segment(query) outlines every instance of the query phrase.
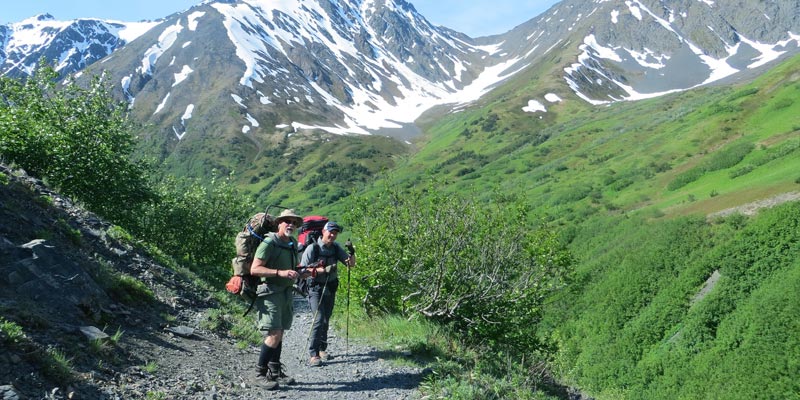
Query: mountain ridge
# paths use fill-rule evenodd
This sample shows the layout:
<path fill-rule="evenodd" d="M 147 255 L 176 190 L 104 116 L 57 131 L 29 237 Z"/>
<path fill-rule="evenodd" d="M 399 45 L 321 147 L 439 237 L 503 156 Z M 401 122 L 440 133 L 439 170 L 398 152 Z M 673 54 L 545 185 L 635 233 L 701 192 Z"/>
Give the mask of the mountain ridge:
<path fill-rule="evenodd" d="M 339 136 L 390 136 L 404 143 L 395 146 L 399 153 L 389 151 L 380 168 L 392 165 L 396 155 L 407 152 L 410 142 L 424 133 L 416 121 L 434 106 L 445 115 L 478 106 L 491 90 L 515 91 L 529 97 L 516 112 L 549 121 L 548 109 L 575 102 L 597 106 L 664 95 L 710 83 L 759 75 L 748 66 L 767 68 L 797 52 L 799 17 L 791 12 L 792 1 L 778 0 L 768 7 L 751 0 L 738 6 L 683 0 L 666 5 L 654 0 L 585 2 L 566 0 L 506 33 L 474 39 L 448 28 L 434 27 L 407 2 L 387 0 L 351 0 L 334 4 L 324 1 L 273 4 L 258 0 L 218 2 L 208 1 L 172 15 L 130 43 L 77 73 L 74 79 L 103 74 L 120 98 L 129 102 L 136 135 L 141 137 L 143 152 L 164 163 L 166 169 L 180 175 L 207 176 L 214 170 L 241 174 L 242 182 L 292 175 L 283 184 L 307 180 L 312 171 L 294 171 L 275 155 L 301 162 L 320 157 L 308 144 L 334 140 Z M 265 193 L 273 184 L 248 185 L 253 194 Z M 759 16 L 751 20 L 736 14 L 742 9 Z M 275 172 L 265 177 L 263 170 Z"/>

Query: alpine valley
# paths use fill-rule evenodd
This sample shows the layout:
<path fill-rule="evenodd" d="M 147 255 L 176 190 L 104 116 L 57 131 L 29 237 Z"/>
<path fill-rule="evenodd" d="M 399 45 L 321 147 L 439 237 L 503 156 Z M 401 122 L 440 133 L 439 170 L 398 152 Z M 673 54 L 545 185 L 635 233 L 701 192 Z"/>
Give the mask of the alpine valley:
<path fill-rule="evenodd" d="M 55 66 L 62 80 L 83 84 L 100 76 L 127 111 L 137 143 L 136 156 L 156 160 L 162 174 L 204 180 L 229 175 L 252 199 L 253 207 L 289 206 L 300 214 L 336 216 L 360 246 L 353 287 L 375 277 L 390 307 L 403 310 L 423 293 L 471 294 L 456 303 L 522 321 L 514 330 L 482 314 L 469 320 L 485 323 L 493 335 L 463 359 L 458 347 L 425 338 L 410 345 L 436 359 L 434 371 L 418 388 L 429 398 L 690 399 L 797 399 L 800 392 L 800 142 L 800 0 L 564 0 L 506 33 L 476 38 L 431 23 L 405 0 L 208 0 L 157 21 L 126 22 L 85 19 L 61 22 L 46 14 L 0 28 L 0 74 L 24 80 L 42 57 Z M 0 244 L 32 259 L 21 244 L 63 228 L 65 217 L 48 215 L 41 203 L 48 192 L 22 200 L 20 186 L 1 186 L 3 220 Z M 198 217 L 197 209 L 223 209 L 196 201 L 185 219 L 154 218 L 157 234 L 175 228 L 171 243 L 185 244 L 194 236 L 222 243 L 224 234 L 208 234 L 218 215 Z M 114 247 L 106 251 L 83 247 L 88 262 L 105 253 L 152 282 L 174 283 L 171 275 Z M 475 287 L 506 284 L 495 276 L 520 271 L 538 296 L 520 304 L 518 285 L 503 286 L 507 301 L 488 302 Z M 217 387 L 217 372 L 188 370 L 187 398 Z M 109 372 L 109 386 L 142 385 L 173 394 L 178 386 L 155 379 L 122 380 Z M 180 304 L 188 321 L 196 320 L 195 293 L 166 296 Z M 564 261 L 563 282 L 535 280 L 557 261 Z M 542 252 L 504 245 L 538 241 L 571 254 Z M 440 311 L 401 316 L 401 322 L 412 323 L 453 312 L 455 305 Z M 336 371 L 330 378 L 348 398 L 382 397 L 341 385 Z M 433 291 L 402 280 L 419 271 L 430 273 Z M 497 350 L 495 338 L 531 344 L 523 351 Z M 91 218 L 86 231 L 99 242 L 105 228 Z M 19 323 L 47 327 L 44 319 L 16 319 Z M 14 114 L 0 114 L 0 122 L 13 127 Z M 56 341 L 48 329 L 41 329 L 45 345 Z M 477 242 L 467 251 L 445 245 Z M 43 215 L 24 217 L 29 203 Z M 65 255 L 38 261 L 51 267 Z M 308 397 L 303 385 L 288 396 Z M 394 385 L 391 378 L 359 380 Z M 178 258 L 195 254 L 176 245 Z M 8 272 L 0 284 L 16 284 Z M 43 285 L 38 273 L 25 276 Z M 463 279 L 467 272 L 486 279 Z M 236 393 L 235 382 L 224 389 Z"/>
<path fill-rule="evenodd" d="M 102 73 L 120 99 L 128 102 L 145 154 L 156 157 L 168 170 L 180 175 L 208 177 L 213 169 L 223 174 L 234 171 L 241 182 L 261 199 L 281 200 L 315 188 L 332 169 L 343 167 L 351 172 L 336 188 L 324 190 L 320 205 L 343 195 L 378 172 L 395 165 L 396 157 L 411 150 L 410 142 L 421 137 L 420 118 L 427 112 L 437 115 L 478 107 L 494 87 L 514 95 L 513 113 L 524 120 L 550 120 L 566 106 L 601 109 L 612 103 L 636 101 L 704 86 L 750 79 L 798 51 L 800 25 L 796 0 L 722 2 L 700 1 L 563 1 L 507 33 L 475 39 L 447 28 L 433 25 L 404 0 L 309 0 L 281 2 L 248 0 L 244 1 L 207 1 L 154 22 L 125 23 L 85 19 L 61 22 L 46 14 L 0 28 L 0 72 L 12 76 L 25 76 L 42 57 L 54 63 L 62 75 L 82 79 Z"/>

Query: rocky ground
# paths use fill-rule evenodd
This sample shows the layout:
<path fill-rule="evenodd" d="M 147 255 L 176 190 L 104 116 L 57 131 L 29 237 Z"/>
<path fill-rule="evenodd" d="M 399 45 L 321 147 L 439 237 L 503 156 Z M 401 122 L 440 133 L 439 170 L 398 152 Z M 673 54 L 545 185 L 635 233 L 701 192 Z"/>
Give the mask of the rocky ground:
<path fill-rule="evenodd" d="M 321 367 L 308 367 L 307 336 L 310 326 L 311 316 L 305 299 L 297 296 L 295 303 L 297 313 L 294 324 L 285 339 L 282 359 L 286 373 L 296 379 L 296 384 L 282 387 L 276 391 L 264 391 L 254 378 L 254 368 L 259 350 L 253 346 L 240 351 L 232 338 L 219 337 L 212 333 L 195 330 L 192 335 L 185 337 L 164 331 L 157 334 L 155 339 L 129 344 L 136 348 L 141 358 L 158 363 L 158 370 L 153 373 L 144 372 L 142 367 L 134 367 L 112 380 L 126 385 L 122 398 L 145 397 L 148 392 L 165 394 L 165 398 L 186 399 L 259 399 L 263 398 L 292 399 L 324 398 L 329 399 L 416 399 L 421 372 L 418 368 L 397 366 L 384 359 L 388 354 L 373 347 L 351 341 L 347 347 L 343 337 L 333 337 L 330 350 L 333 357 Z"/>
<path fill-rule="evenodd" d="M 307 366 L 306 343 L 311 317 L 305 298 L 297 296 L 294 327 L 286 334 L 282 359 L 287 373 L 297 379 L 297 384 L 269 392 L 255 384 L 254 369 L 259 349 L 252 345 L 242 349 L 225 329 L 205 330 L 202 321 L 218 307 L 211 289 L 197 287 L 181 273 L 166 268 L 144 254 L 108 236 L 110 225 L 46 188 L 38 181 L 0 165 L 0 173 L 9 178 L 0 184 L 0 321 L 0 340 L 0 399 L 298 399 L 315 398 L 338 399 L 409 399 L 419 397 L 417 389 L 423 373 L 420 368 L 403 366 L 386 360 L 405 357 L 401 352 L 383 351 L 350 338 L 347 344 L 341 335 L 332 337 L 329 351 L 334 357 L 321 367 Z M 139 303 L 138 297 L 126 298 L 108 284 L 109 274 L 125 274 L 152 290 L 155 301 Z M 53 364 L 60 354 L 70 365 L 67 372 Z M 22 333 L 14 333 L 9 323 L 22 328 Z M 93 341 L 89 327 L 102 337 Z"/>

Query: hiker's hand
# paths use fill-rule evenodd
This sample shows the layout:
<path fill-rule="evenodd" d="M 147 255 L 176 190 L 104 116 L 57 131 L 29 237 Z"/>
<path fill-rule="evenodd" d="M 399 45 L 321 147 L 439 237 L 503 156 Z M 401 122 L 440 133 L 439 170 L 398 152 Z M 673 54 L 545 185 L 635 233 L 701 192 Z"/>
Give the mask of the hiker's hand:
<path fill-rule="evenodd" d="M 298 268 L 298 276 L 300 279 L 304 279 L 310 276 L 311 276 L 311 270 L 310 272 L 309 268 L 303 267 L 302 268 Z"/>
<path fill-rule="evenodd" d="M 278 270 L 278 277 L 286 278 L 291 279 L 295 279 L 299 276 L 298 275 L 297 271 L 290 269 L 288 270 Z"/>

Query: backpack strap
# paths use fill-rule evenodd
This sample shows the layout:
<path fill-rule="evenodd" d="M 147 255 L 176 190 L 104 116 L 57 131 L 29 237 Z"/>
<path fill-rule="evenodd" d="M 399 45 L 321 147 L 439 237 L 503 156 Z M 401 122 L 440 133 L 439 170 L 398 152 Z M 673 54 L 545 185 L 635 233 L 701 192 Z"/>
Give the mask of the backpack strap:
<path fill-rule="evenodd" d="M 296 240 L 292 238 L 292 241 L 287 244 L 278 238 L 277 233 L 273 232 L 269 232 L 267 237 L 261 240 L 267 241 L 272 244 L 279 249 L 290 250 L 291 255 L 292 259 L 292 268 L 296 267 L 298 263 L 297 256 L 298 258 L 298 253 Z"/>
<path fill-rule="evenodd" d="M 315 241 L 312 245 L 312 260 L 314 260 L 314 262 L 318 261 L 319 256 L 320 256 L 321 249 L 318 243 Z"/>
<path fill-rule="evenodd" d="M 247 228 L 250 234 L 258 239 L 263 242 L 265 239 L 265 238 L 258 235 L 249 223 L 247 224 Z"/>

